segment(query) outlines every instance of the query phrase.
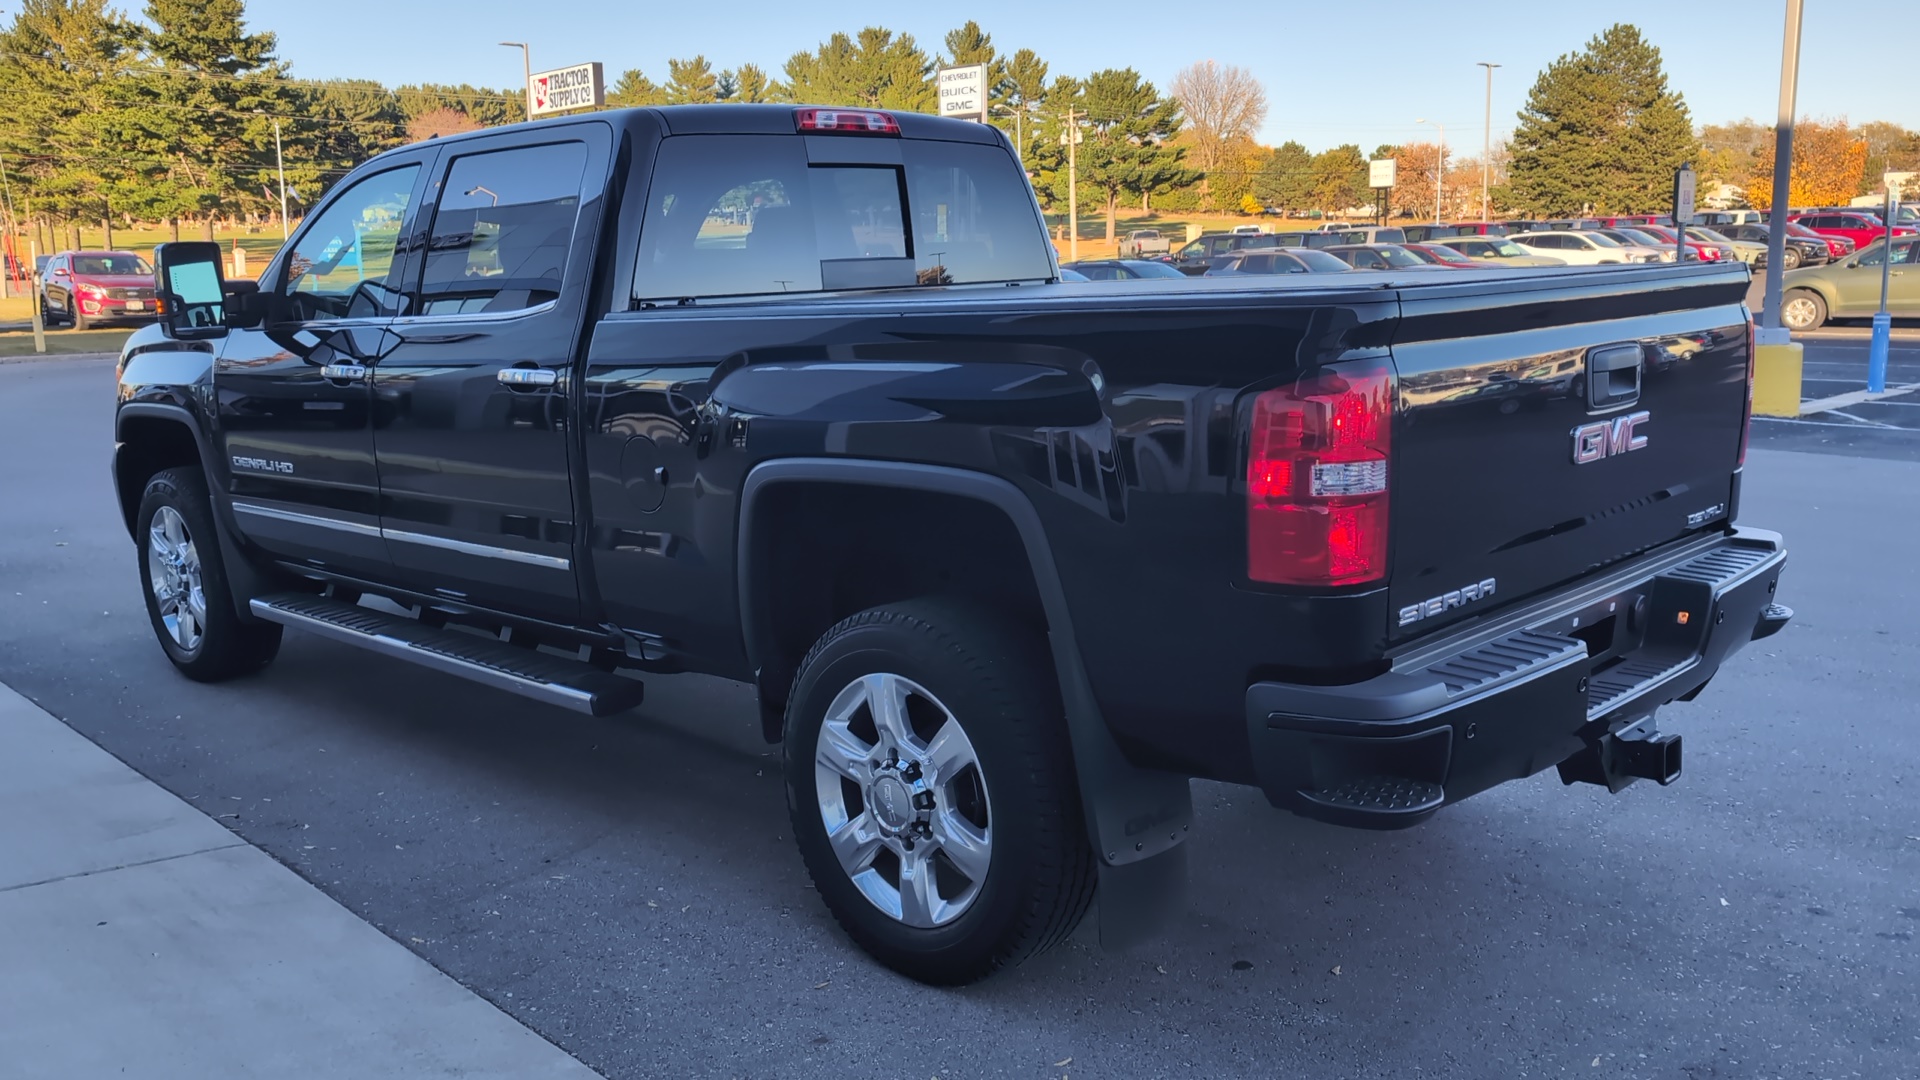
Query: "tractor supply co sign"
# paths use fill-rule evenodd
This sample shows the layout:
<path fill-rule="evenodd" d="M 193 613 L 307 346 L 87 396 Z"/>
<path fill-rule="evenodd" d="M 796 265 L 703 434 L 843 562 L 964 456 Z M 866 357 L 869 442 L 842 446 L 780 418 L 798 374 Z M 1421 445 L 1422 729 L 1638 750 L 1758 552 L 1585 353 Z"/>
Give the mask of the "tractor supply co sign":
<path fill-rule="evenodd" d="M 595 62 L 533 74 L 529 82 L 529 114 L 533 118 L 569 110 L 600 107 L 605 101 L 603 68 L 601 63 Z"/>
<path fill-rule="evenodd" d="M 939 69 L 935 82 L 938 88 L 939 116 L 986 121 L 988 113 L 987 84 L 987 67 L 984 63 Z"/>

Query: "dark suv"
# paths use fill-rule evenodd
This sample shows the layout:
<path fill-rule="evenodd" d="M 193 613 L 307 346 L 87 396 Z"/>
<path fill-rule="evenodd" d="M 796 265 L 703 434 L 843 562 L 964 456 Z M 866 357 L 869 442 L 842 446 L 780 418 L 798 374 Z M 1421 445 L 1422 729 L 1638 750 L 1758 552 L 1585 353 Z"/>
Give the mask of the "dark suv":
<path fill-rule="evenodd" d="M 123 251 L 70 251 L 54 254 L 45 269 L 40 298 L 43 319 L 50 325 L 60 321 L 80 331 L 103 322 L 147 322 L 157 314 L 152 267 L 140 255 Z"/>

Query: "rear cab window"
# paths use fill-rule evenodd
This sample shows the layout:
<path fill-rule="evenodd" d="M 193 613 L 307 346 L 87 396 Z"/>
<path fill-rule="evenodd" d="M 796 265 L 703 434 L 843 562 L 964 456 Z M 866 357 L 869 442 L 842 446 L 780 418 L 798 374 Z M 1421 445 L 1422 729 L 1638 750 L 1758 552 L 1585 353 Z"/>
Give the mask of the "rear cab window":
<path fill-rule="evenodd" d="M 780 135 L 680 135 L 663 140 L 656 160 L 634 276 L 633 300 L 642 304 L 845 290 L 1049 280 L 1054 274 L 1044 232 L 1016 162 L 996 145 L 898 139 L 900 164 L 810 163 L 805 139 Z"/>

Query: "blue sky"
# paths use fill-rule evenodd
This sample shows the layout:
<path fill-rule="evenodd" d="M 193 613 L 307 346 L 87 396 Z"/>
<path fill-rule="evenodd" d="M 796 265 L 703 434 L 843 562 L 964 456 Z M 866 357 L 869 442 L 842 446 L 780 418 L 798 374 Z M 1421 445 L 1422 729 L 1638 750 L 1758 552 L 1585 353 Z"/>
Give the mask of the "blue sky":
<path fill-rule="evenodd" d="M 947 31 L 972 16 L 1003 52 L 1032 47 L 1059 73 L 1082 74 L 1108 66 L 1132 66 L 1164 89 L 1181 66 L 1205 58 L 1248 68 L 1266 85 L 1271 106 L 1261 141 L 1296 139 L 1314 151 L 1349 140 L 1363 147 L 1432 138 L 1421 117 L 1445 123 L 1449 145 L 1476 152 L 1481 140 L 1485 86 L 1478 60 L 1497 62 L 1492 102 L 1495 140 L 1510 127 L 1536 75 L 1614 21 L 1634 22 L 1662 51 L 1671 83 L 1684 94 L 1698 124 L 1750 117 L 1770 122 L 1776 111 L 1784 0 L 1728 5 L 1686 0 L 1480 0 L 1466 3 L 1402 0 L 1302 4 L 1288 0 L 1214 0 L 1191 7 L 1196 19 L 1184 26 L 1166 14 L 1184 4 L 1066 4 L 980 0 L 967 4 L 737 1 L 712 5 L 655 0 L 249 0 L 250 24 L 280 34 L 279 52 L 301 78 L 367 77 L 393 84 L 425 81 L 518 87 L 521 56 L 497 41 L 529 41 L 536 70 L 595 60 L 605 63 L 608 81 L 633 66 L 664 83 L 667 59 L 704 53 L 717 69 L 755 62 L 777 78 L 786 58 L 834 33 L 876 24 L 912 34 L 932 53 Z M 1898 63 L 1875 62 L 1869 51 L 1889 25 L 1920 33 L 1920 14 L 1912 0 L 1855 0 L 1841 9 L 1810 3 L 1803 43 L 1799 104 L 1802 115 L 1890 121 L 1920 129 L 1920 101 L 1908 49 Z"/>

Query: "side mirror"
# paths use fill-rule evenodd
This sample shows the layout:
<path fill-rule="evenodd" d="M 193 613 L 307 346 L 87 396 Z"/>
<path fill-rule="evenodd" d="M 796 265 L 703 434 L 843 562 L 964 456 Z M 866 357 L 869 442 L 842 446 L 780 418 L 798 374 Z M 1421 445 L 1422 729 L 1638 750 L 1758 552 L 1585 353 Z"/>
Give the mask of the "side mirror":
<path fill-rule="evenodd" d="M 1856 257 L 1850 259 L 1844 264 L 1846 268 L 1859 268 L 1861 265 L 1861 260 Z"/>
<path fill-rule="evenodd" d="M 70 275 L 64 267 L 56 267 L 52 272 L 52 276 L 57 277 L 66 277 Z"/>
<path fill-rule="evenodd" d="M 156 293 L 164 306 L 161 324 L 168 337 L 184 340 L 219 338 L 226 334 L 226 286 L 223 276 L 223 254 L 218 244 L 201 241 L 164 243 L 154 248 Z"/>

